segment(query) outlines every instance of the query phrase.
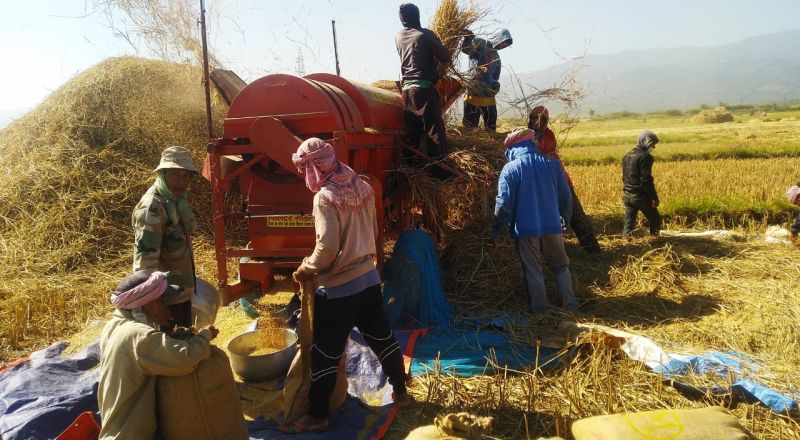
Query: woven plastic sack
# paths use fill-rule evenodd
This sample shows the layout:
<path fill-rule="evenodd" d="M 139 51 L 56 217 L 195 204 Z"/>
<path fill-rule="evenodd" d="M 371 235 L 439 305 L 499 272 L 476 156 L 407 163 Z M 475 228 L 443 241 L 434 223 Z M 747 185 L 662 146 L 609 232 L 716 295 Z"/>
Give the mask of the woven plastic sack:
<path fill-rule="evenodd" d="M 157 383 L 157 409 L 159 438 L 165 440 L 232 440 L 249 439 L 238 392 L 227 355 L 217 347 L 211 345 L 211 356 L 206 360 L 201 362 L 192 374 L 181 376 L 159 376 Z"/>
<path fill-rule="evenodd" d="M 572 425 L 572 434 L 576 440 L 746 440 L 755 439 L 741 425 L 737 418 L 727 413 L 723 408 L 717 407 L 696 409 L 673 409 L 611 415 L 594 417 L 577 421 Z"/>

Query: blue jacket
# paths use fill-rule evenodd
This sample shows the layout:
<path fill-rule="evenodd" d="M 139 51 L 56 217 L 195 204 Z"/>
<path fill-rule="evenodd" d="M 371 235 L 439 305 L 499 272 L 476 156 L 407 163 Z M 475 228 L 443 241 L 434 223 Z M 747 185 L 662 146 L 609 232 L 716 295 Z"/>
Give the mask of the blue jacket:
<path fill-rule="evenodd" d="M 492 97 L 496 95 L 500 88 L 501 63 L 498 51 L 512 44 L 513 40 L 508 29 L 500 29 L 487 40 L 481 38 L 468 36 L 464 38 L 461 49 L 469 58 L 470 69 L 475 75 L 467 85 L 467 91 L 469 95 L 477 97 Z"/>
<path fill-rule="evenodd" d="M 559 162 L 540 153 L 531 141 L 527 140 L 508 147 L 505 154 L 507 162 L 500 175 L 492 228 L 492 238 L 496 239 L 503 231 L 510 228 L 514 237 L 535 237 L 562 233 L 562 219 L 571 219 L 572 198 L 566 177 Z"/>

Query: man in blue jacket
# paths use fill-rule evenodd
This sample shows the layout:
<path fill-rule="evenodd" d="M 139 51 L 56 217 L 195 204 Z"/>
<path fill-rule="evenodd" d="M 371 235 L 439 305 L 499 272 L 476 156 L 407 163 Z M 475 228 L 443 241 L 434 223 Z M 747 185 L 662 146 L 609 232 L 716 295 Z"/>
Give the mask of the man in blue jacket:
<path fill-rule="evenodd" d="M 461 51 L 469 56 L 470 66 L 470 71 L 473 76 L 466 87 L 466 95 L 464 101 L 464 111 L 462 123 L 465 128 L 477 128 L 482 115 L 484 120 L 484 128 L 489 131 L 496 131 L 497 111 L 495 98 L 500 88 L 501 63 L 498 51 L 510 45 L 514 42 L 508 29 L 500 29 L 491 36 L 488 40 L 476 37 L 468 31 L 462 42 Z"/>
<path fill-rule="evenodd" d="M 568 257 L 565 252 L 563 236 L 563 226 L 571 217 L 572 197 L 566 177 L 559 162 L 542 154 L 536 147 L 533 130 L 524 129 L 511 132 L 505 139 L 505 157 L 507 162 L 500 174 L 491 234 L 492 244 L 507 228 L 516 240 L 517 249 L 523 268 L 525 282 L 533 313 L 541 313 L 548 309 L 542 265 L 544 261 L 554 273 L 558 290 L 562 300 L 563 307 L 572 311 L 577 310 L 579 303 L 574 296 Z"/>

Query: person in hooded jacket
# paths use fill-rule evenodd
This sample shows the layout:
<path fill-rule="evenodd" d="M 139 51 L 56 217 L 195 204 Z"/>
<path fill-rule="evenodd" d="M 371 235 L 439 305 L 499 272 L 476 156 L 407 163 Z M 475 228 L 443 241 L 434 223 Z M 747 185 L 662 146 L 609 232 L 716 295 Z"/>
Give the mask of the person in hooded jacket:
<path fill-rule="evenodd" d="M 495 97 L 499 91 L 500 87 L 501 62 L 498 51 L 510 46 L 513 42 L 510 32 L 506 29 L 500 29 L 487 40 L 475 36 L 468 30 L 462 42 L 461 51 L 469 56 L 470 72 L 474 75 L 467 85 L 462 122 L 463 126 L 467 128 L 477 128 L 482 115 L 484 122 L 484 128 L 489 131 L 496 131 L 497 111 Z"/>
<path fill-rule="evenodd" d="M 657 209 L 660 203 L 656 190 L 652 173 L 653 159 L 652 152 L 659 140 L 655 133 L 649 130 L 645 130 L 639 134 L 636 146 L 625 155 L 622 162 L 623 196 L 623 203 L 625 207 L 625 217 L 623 231 L 623 237 L 629 237 L 636 225 L 637 214 L 640 210 L 647 219 L 651 235 L 658 236 L 661 228 L 661 217 Z"/>
<path fill-rule="evenodd" d="M 504 141 L 506 163 L 500 174 L 491 233 L 492 244 L 507 229 L 516 240 L 516 246 L 523 268 L 525 284 L 533 313 L 545 312 L 548 308 L 542 264 L 546 263 L 555 275 L 556 283 L 564 309 L 578 310 L 579 303 L 574 296 L 568 257 L 565 250 L 562 229 L 567 219 L 571 218 L 572 198 L 565 174 L 559 162 L 542 154 L 534 143 L 533 131 L 526 129 L 511 132 Z"/>
<path fill-rule="evenodd" d="M 588 253 L 600 253 L 601 249 L 592 226 L 580 202 L 572 182 L 561 161 L 557 148 L 557 142 L 554 132 L 548 127 L 549 119 L 549 110 L 543 106 L 535 106 L 529 114 L 528 128 L 534 131 L 534 137 L 541 153 L 547 155 L 560 163 L 568 182 L 572 197 L 572 214 L 568 224 L 577 237 L 581 247 Z"/>
<path fill-rule="evenodd" d="M 447 153 L 447 143 L 445 126 L 441 114 L 441 103 L 435 86 L 439 77 L 437 69 L 439 63 L 444 63 L 450 61 L 450 55 L 437 36 L 431 30 L 421 27 L 419 9 L 413 3 L 400 4 L 399 11 L 400 20 L 404 28 L 396 36 L 396 47 L 401 60 L 402 99 L 409 144 L 413 146 L 420 146 L 424 134 L 426 139 L 427 153 L 432 159 L 439 159 Z"/>

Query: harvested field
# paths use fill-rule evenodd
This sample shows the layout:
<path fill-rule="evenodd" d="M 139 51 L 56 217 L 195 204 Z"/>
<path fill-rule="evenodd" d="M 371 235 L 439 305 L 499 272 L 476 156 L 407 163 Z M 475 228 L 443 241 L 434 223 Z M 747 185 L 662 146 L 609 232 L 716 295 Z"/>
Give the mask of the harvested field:
<path fill-rule="evenodd" d="M 760 439 L 800 438 L 798 420 L 727 396 L 685 396 L 639 363 L 627 359 L 619 350 L 590 338 L 574 341 L 558 333 L 557 324 L 569 321 L 600 324 L 648 336 L 668 350 L 690 353 L 733 350 L 749 355 L 763 367 L 763 380 L 781 392 L 797 392 L 800 379 L 795 367 L 800 364 L 800 306 L 796 300 L 800 249 L 792 245 L 766 243 L 757 237 L 768 223 L 785 222 L 789 215 L 780 197 L 787 186 L 799 179 L 800 160 L 788 154 L 758 159 L 738 159 L 661 161 L 657 153 L 655 173 L 669 227 L 701 230 L 726 225 L 736 227 L 738 238 L 717 240 L 706 237 L 637 238 L 630 242 L 620 239 L 619 165 L 579 165 L 570 162 L 569 144 L 562 152 L 583 203 L 594 219 L 604 253 L 594 257 L 581 252 L 572 236 L 567 241 L 577 296 L 587 303 L 577 316 L 556 312 L 505 328 L 512 340 L 532 345 L 561 336 L 567 342 L 560 367 L 546 370 L 535 364 L 525 371 L 510 372 L 488 361 L 492 374 L 465 380 L 436 371 L 416 379 L 410 390 L 420 403 L 399 415 L 387 438 L 397 439 L 442 413 L 464 411 L 496 419 L 492 437 L 513 439 L 549 435 L 568 436 L 569 423 L 581 417 L 627 411 L 697 407 L 715 403 L 726 406 Z M 200 163 L 205 143 L 205 119 L 198 71 L 191 67 L 134 58 L 111 59 L 77 76 L 30 114 L 0 132 L 1 196 L 0 260 L 9 271 L 0 284 L 0 359 L 6 361 L 79 332 L 70 339 L 76 346 L 93 342 L 110 310 L 106 294 L 130 268 L 130 211 L 149 184 L 162 147 L 179 143 L 193 148 Z M 521 274 L 512 242 L 506 240 L 491 248 L 488 241 L 488 222 L 493 203 L 497 173 L 502 166 L 501 136 L 453 130 L 449 133 L 455 148 L 449 159 L 458 178 L 441 185 L 416 168 L 398 170 L 412 180 L 416 201 L 439 214 L 435 228 L 445 249 L 442 261 L 448 298 L 462 316 L 526 313 L 527 302 L 521 293 Z M 210 230 L 208 185 L 198 179 L 190 200 L 204 227 L 194 244 L 199 276 L 212 280 L 216 274 Z M 291 298 L 290 283 L 283 277 L 259 303 L 264 322 L 280 324 L 284 306 Z M 601 140 L 598 149 L 619 147 L 614 139 L 624 139 L 627 150 L 639 128 L 610 121 L 586 123 Z M 226 306 L 218 314 L 220 348 L 243 331 L 249 322 L 240 311 Z M 573 134 L 583 155 L 591 156 L 594 147 L 580 123 Z M 706 139 L 710 133 L 691 126 L 681 141 L 694 146 L 693 133 Z M 691 382 L 699 387 L 720 381 L 711 377 L 692 377 Z M 771 129 L 753 122 L 752 131 L 767 140 Z M 679 139 L 682 123 L 669 122 L 669 135 Z M 798 122 L 787 121 L 780 126 L 793 132 Z M 215 100 L 217 122 L 225 107 Z M 725 149 L 724 139 L 713 148 Z"/>

